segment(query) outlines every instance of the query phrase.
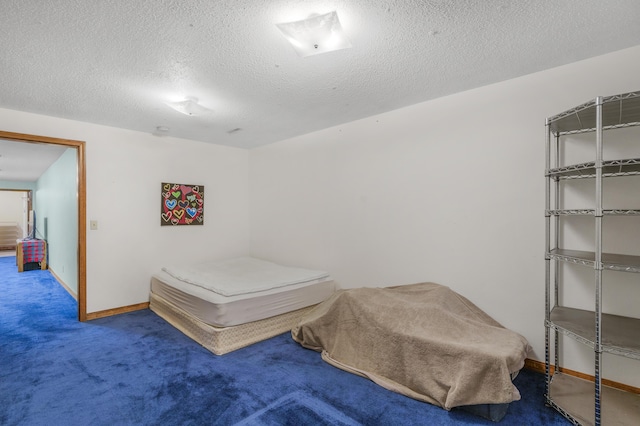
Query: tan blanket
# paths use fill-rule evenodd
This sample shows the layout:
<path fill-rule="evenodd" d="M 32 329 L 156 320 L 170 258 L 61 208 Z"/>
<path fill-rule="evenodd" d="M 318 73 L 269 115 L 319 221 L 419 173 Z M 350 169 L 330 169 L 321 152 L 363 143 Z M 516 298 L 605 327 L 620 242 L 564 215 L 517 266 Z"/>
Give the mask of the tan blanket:
<path fill-rule="evenodd" d="M 524 337 L 503 327 L 467 299 L 444 286 L 432 282 L 387 288 L 362 288 L 339 291 L 306 315 L 292 331 L 293 339 L 305 347 L 322 352 L 323 359 L 337 367 L 365 377 L 388 389 L 447 409 L 464 405 L 508 403 L 521 398 L 511 379 L 511 374 L 523 368 L 529 345 Z"/>

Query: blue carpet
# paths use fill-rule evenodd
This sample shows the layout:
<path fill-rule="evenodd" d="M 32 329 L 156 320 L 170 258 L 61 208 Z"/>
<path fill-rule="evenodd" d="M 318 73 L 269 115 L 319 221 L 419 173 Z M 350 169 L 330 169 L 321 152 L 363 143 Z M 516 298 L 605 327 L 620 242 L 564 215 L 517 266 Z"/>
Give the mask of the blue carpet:
<path fill-rule="evenodd" d="M 236 424 L 239 426 L 246 426 L 251 425 L 255 426 L 286 425 L 313 425 L 320 424 L 338 426 L 356 426 L 360 424 L 354 420 L 349 418 L 339 411 L 310 395 L 300 391 L 296 391 L 277 400 L 273 403 Z"/>
<path fill-rule="evenodd" d="M 77 322 L 76 303 L 46 270 L 17 273 L 14 256 L 0 259 L 0 425 L 297 425 L 490 425 L 494 423 L 460 410 L 447 411 L 388 391 L 363 378 L 332 367 L 321 360 L 320 354 L 300 347 L 287 333 L 223 356 L 215 356 L 185 336 L 148 309 L 82 323 Z M 569 423 L 553 410 L 544 406 L 544 375 L 524 370 L 515 380 L 523 399 L 512 404 L 500 425 L 563 425 Z"/>

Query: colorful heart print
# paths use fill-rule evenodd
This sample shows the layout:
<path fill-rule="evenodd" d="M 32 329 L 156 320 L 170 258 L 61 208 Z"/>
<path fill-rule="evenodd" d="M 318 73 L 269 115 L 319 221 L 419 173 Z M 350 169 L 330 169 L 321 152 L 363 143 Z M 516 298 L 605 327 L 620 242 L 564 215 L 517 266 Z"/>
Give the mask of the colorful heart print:
<path fill-rule="evenodd" d="M 161 224 L 166 225 L 176 225 L 203 224 L 203 209 L 204 189 L 197 185 L 194 186 L 182 184 L 162 183 L 162 201 Z"/>

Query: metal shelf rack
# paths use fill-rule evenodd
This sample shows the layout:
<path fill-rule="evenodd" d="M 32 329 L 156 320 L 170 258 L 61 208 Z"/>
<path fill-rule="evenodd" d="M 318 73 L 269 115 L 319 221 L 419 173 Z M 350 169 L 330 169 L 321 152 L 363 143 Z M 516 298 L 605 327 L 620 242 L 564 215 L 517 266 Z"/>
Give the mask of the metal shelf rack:
<path fill-rule="evenodd" d="M 545 397 L 547 403 L 576 425 L 596 425 L 607 424 L 634 425 L 640 423 L 640 395 L 603 386 L 601 374 L 603 353 L 609 353 L 640 361 L 640 319 L 602 313 L 603 271 L 610 270 L 640 274 L 640 256 L 602 252 L 603 216 L 640 216 L 640 209 L 603 209 L 603 178 L 640 175 L 640 158 L 603 160 L 604 134 L 608 130 L 640 125 L 640 91 L 605 97 L 599 97 L 547 119 L 546 154 L 546 206 L 545 210 L 546 234 L 545 339 L 546 386 Z M 559 289 L 563 284 L 558 269 L 563 262 L 594 268 L 595 304 L 593 312 L 560 305 Z M 561 373 L 559 333 L 594 349 L 594 382 Z M 563 224 L 559 219 L 564 216 L 590 216 L 594 218 L 595 232 L 594 251 L 574 250 L 560 247 L 559 235 Z M 560 166 L 560 146 L 567 135 L 595 132 L 595 161 Z M 561 206 L 562 181 L 572 179 L 592 179 L 595 190 L 595 205 L 577 209 L 566 209 Z M 554 360 L 550 359 L 553 348 Z"/>

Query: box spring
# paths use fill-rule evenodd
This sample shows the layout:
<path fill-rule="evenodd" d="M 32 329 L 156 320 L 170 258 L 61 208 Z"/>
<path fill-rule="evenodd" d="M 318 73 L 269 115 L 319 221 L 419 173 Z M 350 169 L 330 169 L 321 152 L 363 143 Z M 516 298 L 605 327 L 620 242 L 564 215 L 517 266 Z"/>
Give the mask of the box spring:
<path fill-rule="evenodd" d="M 235 326 L 225 327 L 218 327 L 207 324 L 195 318 L 170 302 L 152 292 L 150 296 L 150 309 L 186 335 L 217 355 L 222 355 L 291 330 L 301 317 L 311 310 L 315 305 L 293 311 L 268 318 Z"/>

